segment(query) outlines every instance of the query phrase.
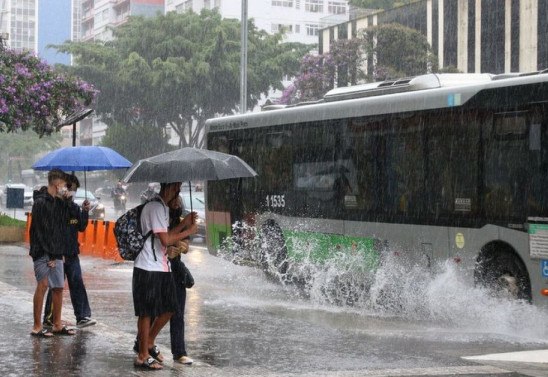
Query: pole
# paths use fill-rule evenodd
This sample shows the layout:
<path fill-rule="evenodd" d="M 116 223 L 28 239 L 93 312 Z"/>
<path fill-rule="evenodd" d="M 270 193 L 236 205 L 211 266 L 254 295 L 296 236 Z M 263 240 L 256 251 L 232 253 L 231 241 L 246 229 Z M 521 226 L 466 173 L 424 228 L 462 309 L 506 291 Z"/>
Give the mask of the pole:
<path fill-rule="evenodd" d="M 76 145 L 76 122 L 73 123 L 72 138 L 72 146 L 75 147 Z"/>
<path fill-rule="evenodd" d="M 247 110 L 247 53 L 248 31 L 248 6 L 247 0 L 242 0 L 241 25 L 241 47 L 240 80 L 240 113 L 244 114 Z"/>

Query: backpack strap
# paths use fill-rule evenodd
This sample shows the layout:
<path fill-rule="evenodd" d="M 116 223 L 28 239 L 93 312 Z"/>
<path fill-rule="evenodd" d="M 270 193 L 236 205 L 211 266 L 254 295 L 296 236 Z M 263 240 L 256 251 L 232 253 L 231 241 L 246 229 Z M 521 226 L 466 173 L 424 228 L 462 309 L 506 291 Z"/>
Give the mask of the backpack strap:
<path fill-rule="evenodd" d="M 154 259 L 154 261 L 157 261 L 156 252 L 155 254 L 154 235 L 153 230 L 150 230 L 145 236 L 144 240 L 146 241 L 150 236 L 151 238 L 151 245 L 153 253 Z M 156 201 L 163 203 L 161 199 L 157 197 L 152 198 L 154 199 L 149 200 L 144 204 L 143 209 L 145 205 L 151 202 Z"/>

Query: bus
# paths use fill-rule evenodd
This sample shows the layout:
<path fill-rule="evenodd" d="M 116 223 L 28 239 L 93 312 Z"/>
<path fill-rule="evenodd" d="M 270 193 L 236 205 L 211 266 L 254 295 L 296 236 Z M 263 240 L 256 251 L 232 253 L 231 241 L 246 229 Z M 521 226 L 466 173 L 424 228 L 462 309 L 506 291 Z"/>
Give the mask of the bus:
<path fill-rule="evenodd" d="M 429 74 L 410 78 L 332 89 L 322 100 L 273 110 L 211 119 L 206 122 L 207 148 L 241 156 L 259 175 L 253 178 L 207 182 L 206 218 L 208 250 L 214 255 L 228 239 L 231 246 L 259 245 L 258 260 L 272 271 L 284 272 L 304 258 L 322 264 L 332 256 L 347 253 L 358 255 L 370 269 L 381 263 L 387 250 L 407 258 L 407 263 L 433 266 L 441 262 L 456 263 L 470 281 L 516 299 L 548 307 L 548 71 L 523 74 Z M 234 224 L 252 224 L 246 232 Z"/>

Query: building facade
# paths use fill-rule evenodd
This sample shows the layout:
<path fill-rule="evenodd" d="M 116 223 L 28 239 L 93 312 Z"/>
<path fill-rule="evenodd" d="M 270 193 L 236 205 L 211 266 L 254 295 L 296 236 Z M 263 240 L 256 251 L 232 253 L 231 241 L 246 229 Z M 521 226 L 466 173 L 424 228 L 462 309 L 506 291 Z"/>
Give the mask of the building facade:
<path fill-rule="evenodd" d="M 81 6 L 82 12 L 81 26 L 82 32 L 82 40 L 86 41 L 93 40 L 112 40 L 112 29 L 126 22 L 129 16 L 153 16 L 159 13 L 164 14 L 164 4 L 165 0 L 79 0 L 82 2 Z"/>
<path fill-rule="evenodd" d="M 347 0 L 248 0 L 248 17 L 253 19 L 257 28 L 273 34 L 282 31 L 285 37 L 284 42 L 299 42 L 307 44 L 317 44 L 320 29 L 349 20 L 349 8 Z M 202 9 L 218 9 L 220 14 L 225 18 L 241 19 L 241 0 L 166 0 L 166 12 L 172 11 L 183 12 L 190 10 L 198 12 Z"/>
<path fill-rule="evenodd" d="M 355 38 L 360 30 L 377 25 L 395 22 L 417 30 L 425 35 L 438 59 L 439 68 L 454 67 L 465 73 L 487 73 L 530 72 L 548 68 L 548 1 L 544 0 L 420 0 L 411 4 L 385 11 L 380 11 L 333 26 L 322 29 L 319 36 L 319 53 L 327 53 L 333 40 Z"/>
<path fill-rule="evenodd" d="M 0 31 L 3 37 L 3 42 L 9 47 L 18 51 L 30 51 L 35 53 L 49 64 L 71 64 L 71 58 L 69 54 L 59 53 L 54 49 L 47 46 L 61 44 L 69 40 L 78 40 L 80 35 L 81 7 L 80 0 L 0 0 Z"/>

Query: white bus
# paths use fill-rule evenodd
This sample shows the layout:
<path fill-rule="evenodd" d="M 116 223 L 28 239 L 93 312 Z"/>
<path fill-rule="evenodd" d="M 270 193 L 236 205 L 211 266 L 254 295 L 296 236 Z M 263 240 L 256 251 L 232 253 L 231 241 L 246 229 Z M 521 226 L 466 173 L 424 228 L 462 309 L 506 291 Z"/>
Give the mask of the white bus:
<path fill-rule="evenodd" d="M 290 264 L 303 258 L 301 245 L 306 244 L 307 257 L 321 263 L 342 250 L 363 255 L 363 262 L 373 269 L 385 250 L 396 250 L 415 263 L 430 265 L 449 260 L 459 265 L 474 282 L 520 299 L 548 307 L 548 71 L 527 74 L 434 74 L 332 90 L 321 101 L 267 111 L 207 120 L 207 148 L 239 155 L 259 173 L 257 178 L 209 182 L 207 186 L 207 239 L 210 252 L 215 253 L 226 238 L 247 245 L 249 237 L 260 237 L 262 263 L 269 262 L 268 268 L 285 272 Z M 242 221 L 254 225 L 258 233 L 235 232 L 232 225 Z"/>

